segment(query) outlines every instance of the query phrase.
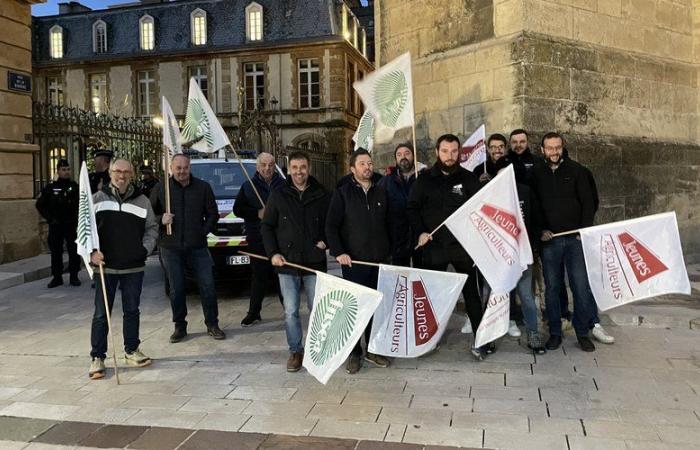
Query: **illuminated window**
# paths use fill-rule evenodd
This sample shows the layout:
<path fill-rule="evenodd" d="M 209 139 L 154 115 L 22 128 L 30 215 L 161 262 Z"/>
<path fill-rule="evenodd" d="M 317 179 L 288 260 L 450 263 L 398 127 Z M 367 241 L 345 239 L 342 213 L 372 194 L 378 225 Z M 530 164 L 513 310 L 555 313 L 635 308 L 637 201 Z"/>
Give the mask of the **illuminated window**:
<path fill-rule="evenodd" d="M 106 74 L 102 73 L 103 74 L 94 74 L 90 75 L 91 110 L 96 113 L 105 113 L 107 109 L 107 83 Z"/>
<path fill-rule="evenodd" d="M 66 159 L 66 152 L 65 148 L 55 147 L 49 150 L 49 173 L 52 177 L 57 171 L 57 164 L 60 159 Z"/>
<path fill-rule="evenodd" d="M 318 59 L 299 59 L 299 105 L 300 109 L 308 109 L 320 107 L 320 82 L 319 63 Z"/>
<path fill-rule="evenodd" d="M 199 87 L 205 97 L 208 99 L 208 82 L 207 71 L 206 66 L 194 66 L 189 68 L 189 78 L 193 78 Z"/>
<path fill-rule="evenodd" d="M 206 44 L 207 38 L 207 31 L 206 12 L 201 9 L 197 9 L 191 13 L 191 33 L 192 43 L 195 45 L 202 45 Z"/>
<path fill-rule="evenodd" d="M 154 71 L 150 70 L 138 71 L 138 87 L 139 113 L 141 117 L 152 117 L 157 110 L 156 98 L 156 81 L 154 77 Z"/>
<path fill-rule="evenodd" d="M 248 41 L 257 41 L 262 40 L 263 32 L 263 11 L 262 6 L 257 3 L 253 2 L 246 9 L 246 19 L 247 21 L 246 34 Z"/>
<path fill-rule="evenodd" d="M 107 26 L 105 22 L 101 20 L 99 20 L 93 24 L 93 51 L 96 53 L 103 53 L 107 52 Z"/>
<path fill-rule="evenodd" d="M 50 54 L 51 58 L 57 59 L 63 57 L 63 31 L 61 26 L 55 25 L 50 30 Z"/>
<path fill-rule="evenodd" d="M 140 30 L 140 48 L 143 50 L 149 51 L 154 49 L 154 18 L 148 15 L 145 15 L 139 20 L 140 24 L 139 28 Z"/>

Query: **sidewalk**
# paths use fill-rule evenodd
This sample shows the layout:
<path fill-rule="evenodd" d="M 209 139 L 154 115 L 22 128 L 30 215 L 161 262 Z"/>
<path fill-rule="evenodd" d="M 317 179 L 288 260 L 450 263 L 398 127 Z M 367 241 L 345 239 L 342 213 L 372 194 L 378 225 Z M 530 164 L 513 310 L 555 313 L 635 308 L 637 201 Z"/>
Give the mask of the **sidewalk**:
<path fill-rule="evenodd" d="M 0 264 L 0 290 L 41 279 L 49 277 L 51 274 L 50 254 L 41 254 L 34 257 L 4 264 Z M 67 268 L 68 255 L 64 252 L 64 268 Z"/>

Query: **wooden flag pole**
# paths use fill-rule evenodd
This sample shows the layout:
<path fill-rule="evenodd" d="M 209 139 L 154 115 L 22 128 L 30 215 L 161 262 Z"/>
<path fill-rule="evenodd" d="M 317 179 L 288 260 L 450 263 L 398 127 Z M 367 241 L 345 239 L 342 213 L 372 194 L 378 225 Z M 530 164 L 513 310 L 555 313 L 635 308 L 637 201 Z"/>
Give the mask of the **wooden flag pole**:
<path fill-rule="evenodd" d="M 566 235 L 575 234 L 580 232 L 580 229 L 575 229 L 577 230 L 574 230 L 552 234 L 552 237 L 557 237 Z"/>
<path fill-rule="evenodd" d="M 252 180 L 246 170 L 242 161 L 232 144 L 229 145 L 240 165 L 246 178 L 251 185 L 263 209 L 265 207 L 265 203 L 262 198 Z"/>
<path fill-rule="evenodd" d="M 165 195 L 166 209 L 166 213 L 171 214 L 170 188 L 169 184 L 170 178 L 169 174 L 170 172 L 170 154 L 168 148 L 164 146 L 163 149 L 164 179 Z M 166 224 L 166 231 L 167 235 L 172 235 L 172 224 Z"/>
<path fill-rule="evenodd" d="M 108 302 L 104 277 L 104 273 L 103 264 L 99 264 L 99 267 L 101 286 L 104 303 L 108 326 L 108 331 L 111 337 L 112 345 L 112 353 L 114 365 L 115 375 L 116 380 L 118 385 L 120 385 L 120 381 L 118 371 L 118 366 L 116 356 L 116 349 L 114 336 L 111 321 L 111 315 Z"/>
<path fill-rule="evenodd" d="M 316 270 L 300 265 L 293 263 L 292 263 L 285 261 L 285 265 L 295 268 L 313 273 L 316 273 Z M 270 258 L 260 255 L 242 251 L 237 252 L 239 253 L 250 257 L 262 260 L 268 260 L 269 262 Z"/>

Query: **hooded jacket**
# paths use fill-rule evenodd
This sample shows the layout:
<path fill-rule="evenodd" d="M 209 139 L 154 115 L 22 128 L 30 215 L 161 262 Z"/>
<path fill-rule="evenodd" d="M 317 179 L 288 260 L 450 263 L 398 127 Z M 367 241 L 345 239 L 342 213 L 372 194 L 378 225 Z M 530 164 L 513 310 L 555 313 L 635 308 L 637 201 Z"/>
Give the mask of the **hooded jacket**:
<path fill-rule="evenodd" d="M 250 182 L 246 181 L 242 185 L 233 207 L 233 212 L 236 216 L 244 219 L 246 232 L 246 240 L 249 244 L 256 245 L 262 245 L 263 241 L 260 229 L 260 219 L 258 215 L 259 210 L 266 206 L 261 204 Z M 280 176 L 278 172 L 274 172 L 271 182 L 268 184 L 257 171 L 251 179 L 262 199 L 266 204 L 271 192 L 284 186 L 285 179 Z"/>
<path fill-rule="evenodd" d="M 289 262 L 306 266 L 319 271 L 326 271 L 326 251 L 316 246 L 319 241 L 326 243 L 325 230 L 325 223 L 330 197 L 325 188 L 313 177 L 309 175 L 307 188 L 303 192 L 296 189 L 289 176 L 284 185 L 271 193 L 268 199 L 263 219 L 261 223 L 261 231 L 266 253 L 270 257 L 280 253 Z M 307 275 L 298 269 L 287 266 L 276 267 L 278 273 L 302 275 Z"/>

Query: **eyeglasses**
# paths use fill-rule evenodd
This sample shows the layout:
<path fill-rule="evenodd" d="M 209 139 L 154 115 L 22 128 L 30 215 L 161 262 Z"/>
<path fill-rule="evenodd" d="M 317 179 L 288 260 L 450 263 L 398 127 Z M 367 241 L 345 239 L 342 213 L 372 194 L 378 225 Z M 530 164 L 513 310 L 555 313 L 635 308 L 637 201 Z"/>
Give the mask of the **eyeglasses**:
<path fill-rule="evenodd" d="M 555 146 L 553 147 L 549 146 L 545 146 L 544 149 L 546 151 L 561 151 L 563 148 L 563 146 Z"/>
<path fill-rule="evenodd" d="M 118 175 L 128 175 L 132 174 L 132 171 L 130 170 L 123 170 L 113 169 L 112 172 Z"/>
<path fill-rule="evenodd" d="M 490 144 L 489 149 L 494 150 L 498 149 L 502 150 L 506 148 L 507 147 L 503 144 L 499 145 L 491 145 Z"/>

